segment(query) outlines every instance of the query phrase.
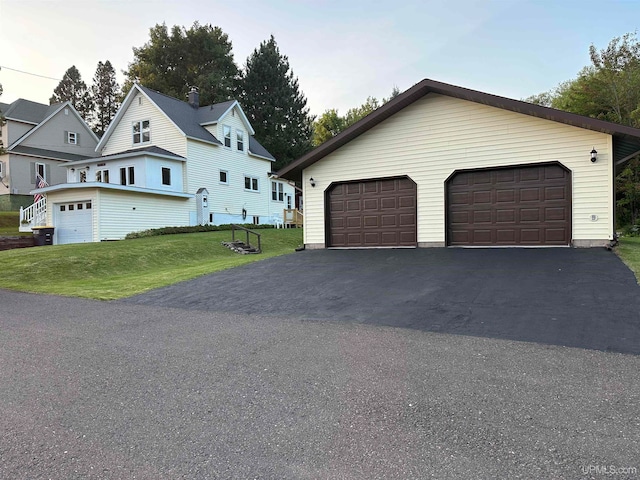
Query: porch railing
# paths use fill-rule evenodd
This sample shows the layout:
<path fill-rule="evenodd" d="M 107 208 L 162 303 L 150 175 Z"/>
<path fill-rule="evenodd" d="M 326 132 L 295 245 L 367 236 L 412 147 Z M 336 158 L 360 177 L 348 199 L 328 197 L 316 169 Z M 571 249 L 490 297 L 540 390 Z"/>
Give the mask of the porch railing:
<path fill-rule="evenodd" d="M 31 229 L 36 226 L 43 226 L 46 222 L 46 197 L 44 197 L 33 204 L 26 208 L 21 207 L 19 218 L 20 223 L 18 231 L 25 232 L 31 231 Z"/>
<path fill-rule="evenodd" d="M 289 226 L 302 227 L 303 225 L 303 214 L 300 210 L 296 209 L 284 209 L 283 216 L 283 221 L 285 226 Z"/>

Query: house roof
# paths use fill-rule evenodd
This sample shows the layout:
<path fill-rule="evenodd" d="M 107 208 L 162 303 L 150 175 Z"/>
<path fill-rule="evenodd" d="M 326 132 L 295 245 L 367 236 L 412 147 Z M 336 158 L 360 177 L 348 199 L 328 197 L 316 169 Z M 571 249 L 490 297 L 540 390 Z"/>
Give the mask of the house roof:
<path fill-rule="evenodd" d="M 112 131 L 111 127 L 117 123 L 121 114 L 131 102 L 135 88 L 141 92 L 163 112 L 166 116 L 186 137 L 219 145 L 223 144 L 203 126 L 205 125 L 216 124 L 228 111 L 237 106 L 240 113 L 249 131 L 249 152 L 257 156 L 275 161 L 274 157 L 251 135 L 255 133 L 244 113 L 236 100 L 231 100 L 203 107 L 195 108 L 188 103 L 169 96 L 148 88 L 136 83 L 127 97 L 121 108 L 98 145 L 97 150 L 107 141 Z"/>
<path fill-rule="evenodd" d="M 9 104 L 0 103 L 0 108 L 3 114 L 6 119 L 29 123 L 36 125 L 46 118 L 59 108 L 60 104 L 47 105 L 23 99 L 18 99 Z"/>
<path fill-rule="evenodd" d="M 46 193 L 69 190 L 79 190 L 93 188 L 97 188 L 107 190 L 124 191 L 163 196 L 167 196 L 181 198 L 185 199 L 194 198 L 194 194 L 164 190 L 159 190 L 140 187 L 120 185 L 116 184 L 99 182 L 80 182 L 76 183 L 70 183 L 53 185 L 38 189 L 31 190 L 29 194 L 42 193 Z"/>
<path fill-rule="evenodd" d="M 71 163 L 65 164 L 65 166 L 71 166 L 99 162 L 106 160 L 120 159 L 138 156 L 142 154 L 153 157 L 171 159 L 181 161 L 186 161 L 185 158 L 174 153 L 156 146 L 149 146 L 145 147 L 132 149 L 108 155 L 96 157 L 83 157 L 83 158 Z"/>
<path fill-rule="evenodd" d="M 612 135 L 614 148 L 614 162 L 617 166 L 634 154 L 640 152 L 640 129 L 625 126 L 563 111 L 503 97 L 431 80 L 425 79 L 396 97 L 344 131 L 280 170 L 277 175 L 286 178 L 297 180 L 301 179 L 303 170 L 418 100 L 430 93 L 444 95 L 553 121 Z"/>
<path fill-rule="evenodd" d="M 46 116 L 33 128 L 28 131 L 9 146 L 9 151 L 15 151 L 15 148 L 26 139 L 37 132 L 41 128 L 60 111 L 64 109 L 68 109 L 77 117 L 87 133 L 93 137 L 97 143 L 99 139 L 89 127 L 79 113 L 71 103 L 70 101 L 65 101 L 67 102 L 59 103 L 49 106 L 46 112 Z"/>
<path fill-rule="evenodd" d="M 95 159 L 95 157 L 90 157 L 62 152 L 19 145 L 11 149 L 9 153 L 23 154 L 29 156 L 68 161 L 66 162 L 80 161 L 88 158 L 91 159 Z"/>

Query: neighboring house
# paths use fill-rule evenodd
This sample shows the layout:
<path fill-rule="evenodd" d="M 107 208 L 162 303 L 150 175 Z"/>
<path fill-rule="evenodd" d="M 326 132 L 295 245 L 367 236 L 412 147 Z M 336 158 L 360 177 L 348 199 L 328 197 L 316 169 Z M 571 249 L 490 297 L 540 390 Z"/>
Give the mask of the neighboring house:
<path fill-rule="evenodd" d="M 614 238 L 615 175 L 627 160 L 640 152 L 640 130 L 425 79 L 335 137 L 278 172 L 279 177 L 302 181 L 304 193 L 304 243 L 309 248 L 344 247 L 513 246 L 604 246 Z"/>
<path fill-rule="evenodd" d="M 135 83 L 97 147 L 100 157 L 78 160 L 66 164 L 66 183 L 32 191 L 46 196 L 45 222 L 55 228 L 54 243 L 58 244 L 122 239 L 130 232 L 160 227 L 234 223 L 281 224 L 285 208 L 294 208 L 295 192 L 289 182 L 275 178 L 271 173 L 274 158 L 253 136 L 254 132 L 238 102 L 233 100 L 205 107 L 198 107 L 198 93 L 191 91 L 188 104 Z"/>
<path fill-rule="evenodd" d="M 46 182 L 52 185 L 66 182 L 66 171 L 57 167 L 68 162 L 98 155 L 95 150 L 99 140 L 68 101 L 50 106 L 22 99 L 19 99 L 10 104 L 0 104 L 0 109 L 5 117 L 7 123 L 0 128 L 0 139 L 7 152 L 0 157 L 0 209 L 9 209 L 29 205 L 33 198 L 30 193 L 36 186 L 36 174 L 40 174 Z"/>

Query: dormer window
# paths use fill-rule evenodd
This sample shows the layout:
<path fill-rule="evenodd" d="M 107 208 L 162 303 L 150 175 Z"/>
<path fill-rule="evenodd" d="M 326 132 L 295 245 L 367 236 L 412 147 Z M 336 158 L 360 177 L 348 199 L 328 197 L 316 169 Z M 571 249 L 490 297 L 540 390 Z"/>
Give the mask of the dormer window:
<path fill-rule="evenodd" d="M 144 120 L 142 121 L 134 122 L 132 127 L 133 139 L 133 144 L 146 143 L 150 141 L 150 120 Z"/>
<path fill-rule="evenodd" d="M 237 130 L 236 132 L 237 146 L 238 151 L 244 151 L 244 132 L 241 130 Z"/>
<path fill-rule="evenodd" d="M 231 146 L 231 127 L 224 125 L 223 126 L 223 127 L 224 146 L 230 148 Z"/>

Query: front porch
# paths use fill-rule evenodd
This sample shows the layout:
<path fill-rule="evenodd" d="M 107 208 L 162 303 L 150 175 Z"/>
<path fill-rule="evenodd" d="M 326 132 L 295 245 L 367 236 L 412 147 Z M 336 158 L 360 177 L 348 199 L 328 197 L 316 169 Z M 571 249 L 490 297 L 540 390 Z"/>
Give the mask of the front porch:
<path fill-rule="evenodd" d="M 46 210 L 47 204 L 46 197 L 42 197 L 41 199 L 26 208 L 20 206 L 19 217 L 19 232 L 31 232 L 34 227 L 42 226 L 46 226 Z"/>

